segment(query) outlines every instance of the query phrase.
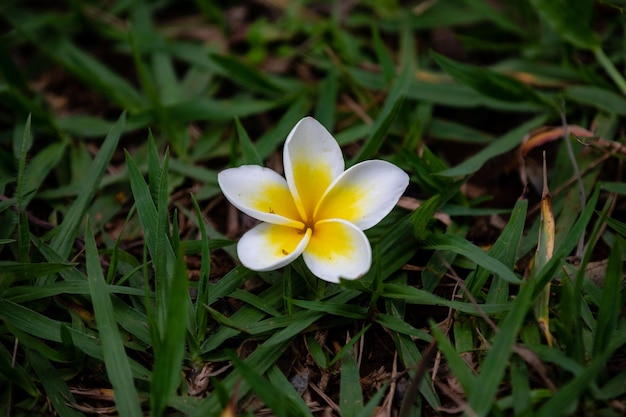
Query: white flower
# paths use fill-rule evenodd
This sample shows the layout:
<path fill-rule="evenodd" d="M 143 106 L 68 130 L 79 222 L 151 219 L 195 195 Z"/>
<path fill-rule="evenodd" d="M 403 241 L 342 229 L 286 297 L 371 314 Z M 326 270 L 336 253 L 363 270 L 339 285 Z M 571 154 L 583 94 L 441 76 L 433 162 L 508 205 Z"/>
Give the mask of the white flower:
<path fill-rule="evenodd" d="M 236 249 L 240 260 L 247 268 L 258 271 L 268 271 L 283 267 L 302 255 L 305 263 L 315 276 L 330 282 L 339 282 L 339 278 L 356 279 L 366 273 L 371 265 L 371 247 L 363 231 L 375 225 L 390 212 L 408 185 L 409 176 L 393 164 L 380 160 L 364 161 L 346 170 L 341 150 L 337 142 L 321 124 L 309 116 L 299 121 L 289 134 L 284 147 L 284 162 L 285 178 L 269 168 L 250 165 L 227 169 L 219 173 L 218 182 L 226 198 L 241 211 L 263 222 L 243 234 Z"/>

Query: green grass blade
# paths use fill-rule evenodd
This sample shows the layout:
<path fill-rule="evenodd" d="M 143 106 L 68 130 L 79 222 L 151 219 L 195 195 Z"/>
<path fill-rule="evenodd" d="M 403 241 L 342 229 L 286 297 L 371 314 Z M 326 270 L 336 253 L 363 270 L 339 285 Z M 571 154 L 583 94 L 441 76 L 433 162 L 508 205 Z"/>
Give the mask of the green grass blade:
<path fill-rule="evenodd" d="M 288 345 L 292 337 L 292 329 L 288 328 L 276 333 L 246 358 L 244 362 L 252 368 L 256 373 L 261 374 L 274 365 Z M 212 395 L 202 402 L 189 413 L 189 417 L 214 417 L 218 416 L 220 411 L 218 398 Z M 236 373 L 232 373 L 222 381 L 225 386 L 232 390 L 239 381 L 241 381 L 238 388 L 239 395 L 242 396 L 248 393 L 250 389 L 249 384 L 241 379 Z"/>
<path fill-rule="evenodd" d="M 310 106 L 307 95 L 301 94 L 292 101 L 289 107 L 273 129 L 268 130 L 255 142 L 257 150 L 261 158 L 265 159 L 281 145 L 286 139 L 289 133 L 299 120 L 308 114 Z"/>
<path fill-rule="evenodd" d="M 462 176 L 472 174 L 477 171 L 489 160 L 512 150 L 521 144 L 523 137 L 533 129 L 546 123 L 548 119 L 545 115 L 541 115 L 513 129 L 494 141 L 486 147 L 454 167 L 442 171 L 437 174 L 451 177 Z"/>
<path fill-rule="evenodd" d="M 626 238 L 626 223 L 622 222 L 619 221 L 612 218 L 606 218 L 606 224 L 622 236 Z"/>
<path fill-rule="evenodd" d="M 599 309 L 596 328 L 594 329 L 593 352 L 593 357 L 599 355 L 609 346 L 618 323 L 622 301 L 621 296 L 623 292 L 622 281 L 622 256 L 623 240 L 618 237 L 612 247 L 606 270 Z"/>
<path fill-rule="evenodd" d="M 98 189 L 99 184 L 106 168 L 109 163 L 118 143 L 123 130 L 126 117 L 126 113 L 123 113 L 108 134 L 101 146 L 96 156 L 90 165 L 84 177 L 84 182 L 81 184 L 78 196 L 65 215 L 64 220 L 58 228 L 58 232 L 53 238 L 50 246 L 63 257 L 67 257 L 69 254 L 80 224 L 87 209 Z"/>
<path fill-rule="evenodd" d="M 11 353 L 6 349 L 4 345 L 0 345 L 0 376 L 9 380 L 13 389 L 16 387 L 33 397 L 38 397 L 39 392 L 32 378 L 20 363 L 14 363 L 14 359 Z"/>
<path fill-rule="evenodd" d="M 218 281 L 217 283 L 209 285 L 209 292 L 207 305 L 210 305 L 218 299 L 227 296 L 244 282 L 256 275 L 256 272 L 250 270 L 240 265 L 234 268 Z"/>
<path fill-rule="evenodd" d="M 526 363 L 519 358 L 513 358 L 510 369 L 511 377 L 513 408 L 515 415 L 523 415 L 530 410 L 532 393 L 530 387 L 530 378 L 527 370 Z"/>
<path fill-rule="evenodd" d="M 375 317 L 376 322 L 382 326 L 386 327 L 386 328 L 405 335 L 410 336 L 416 339 L 421 340 L 428 342 L 432 341 L 432 337 L 425 331 L 414 327 L 405 321 L 393 315 L 387 314 L 378 313 Z"/>
<path fill-rule="evenodd" d="M 182 99 L 182 89 L 178 80 L 171 55 L 165 53 L 157 52 L 152 55 L 152 65 L 154 76 L 155 86 L 159 95 L 159 100 L 161 103 L 168 104 L 178 102 Z"/>
<path fill-rule="evenodd" d="M 162 169 L 156 144 L 151 130 L 148 135 L 148 156 L 147 160 L 148 166 L 148 184 L 152 198 L 156 203 L 160 187 L 160 182 Z"/>
<path fill-rule="evenodd" d="M 398 356 L 406 368 L 411 369 L 415 369 L 416 366 L 422 358 L 422 356 L 411 337 L 400 334 L 395 334 L 393 337 L 398 352 Z M 423 379 L 419 386 L 419 391 L 431 407 L 436 409 L 441 405 L 440 400 L 431 384 Z M 416 371 L 410 371 L 410 375 L 413 376 Z"/>
<path fill-rule="evenodd" d="M 513 302 L 510 310 L 500 326 L 500 332 L 496 335 L 483 363 L 481 372 L 476 381 L 475 387 L 468 399 L 469 407 L 479 416 L 487 416 L 493 405 L 498 389 L 502 382 L 512 350 L 523 322 L 532 304 L 534 286 L 530 283 L 524 283 L 521 287 L 517 297 Z"/>
<path fill-rule="evenodd" d="M 586 369 L 563 387 L 534 414 L 535 417 L 557 417 L 565 414 L 570 408 L 573 399 L 580 397 L 583 391 L 593 383 L 600 372 L 606 368 L 608 360 L 615 351 L 623 346 L 626 342 L 626 332 L 622 331 L 621 333 L 614 334 L 610 343 L 603 352 L 594 358 Z"/>
<path fill-rule="evenodd" d="M 303 310 L 290 314 L 286 314 L 278 317 L 274 317 L 259 321 L 255 323 L 243 323 L 238 327 L 243 327 L 248 332 L 252 334 L 260 334 L 267 333 L 275 329 L 291 327 L 299 327 L 297 325 L 299 321 L 307 322 L 313 318 L 311 317 L 323 316 L 323 313 Z"/>
<path fill-rule="evenodd" d="M 135 201 L 140 223 L 145 234 L 145 241 L 151 255 L 157 254 L 157 239 L 158 235 L 157 224 L 157 209 L 149 188 L 132 157 L 126 152 L 126 158 L 129 171 L 129 176 L 131 188 Z M 174 255 L 171 245 L 165 245 L 166 255 L 168 259 L 173 259 Z M 167 265 L 171 266 L 173 262 L 168 262 Z M 168 270 L 170 274 L 172 270 Z"/>
<path fill-rule="evenodd" d="M 239 327 L 255 323 L 267 316 L 267 313 L 261 308 L 246 305 L 230 316 L 230 320 L 236 323 L 242 323 L 237 325 Z M 219 348 L 223 342 L 239 334 L 239 331 L 226 327 L 220 326 L 204 343 L 201 347 L 201 353 L 205 354 Z M 258 298 L 261 298 L 271 308 L 275 309 L 282 306 L 284 302 L 283 295 L 283 288 L 282 283 L 278 282 L 260 294 Z M 236 293 L 231 292 L 234 296 L 236 297 Z"/>
<path fill-rule="evenodd" d="M 426 291 L 416 288 L 410 286 L 394 284 L 384 284 L 381 295 L 383 297 L 391 299 L 400 299 L 412 304 L 433 305 L 440 305 L 455 309 L 462 312 L 477 315 L 479 308 L 488 314 L 500 313 L 507 311 L 511 308 L 510 304 L 480 304 L 478 307 L 471 303 L 453 300 L 449 300 Z"/>
<path fill-rule="evenodd" d="M 296 416 L 311 417 L 313 416 L 310 409 L 300 395 L 294 386 L 285 376 L 278 367 L 275 365 L 268 370 L 267 375 L 272 386 L 276 387 L 288 400 L 287 400 L 291 405 L 294 412 L 290 415 Z"/>
<path fill-rule="evenodd" d="M 114 389 L 116 406 L 121 416 L 128 416 L 141 417 L 142 413 L 138 395 L 134 385 L 133 377 L 117 323 L 112 302 L 107 290 L 107 286 L 103 274 L 99 255 L 89 222 L 87 222 L 85 234 L 86 256 L 86 263 L 90 292 L 102 345 L 102 351 L 108 377 Z"/>
<path fill-rule="evenodd" d="M 279 316 L 282 314 L 269 303 L 268 303 L 266 299 L 256 295 L 248 291 L 240 289 L 237 289 L 231 293 L 230 293 L 229 297 L 242 301 L 270 315 L 275 316 Z"/>
<path fill-rule="evenodd" d="M 179 123 L 189 122 L 202 120 L 215 121 L 231 121 L 235 117 L 245 117 L 271 110 L 285 104 L 286 99 L 284 98 L 269 100 L 252 99 L 246 96 L 242 98 L 236 97 L 230 99 L 218 100 L 206 97 L 201 97 L 164 106 L 163 111 L 169 114 L 169 118 Z"/>
<path fill-rule="evenodd" d="M 319 93 L 314 115 L 315 119 L 319 121 L 329 132 L 333 132 L 335 126 L 337 97 L 339 89 L 338 76 L 338 71 L 335 66 L 331 66 L 326 77 L 319 85 Z"/>
<path fill-rule="evenodd" d="M 431 224 L 436 210 L 440 207 L 441 195 L 437 194 L 422 203 L 411 215 L 411 222 L 413 226 L 413 234 L 418 241 L 424 240 L 431 232 L 429 225 Z"/>
<path fill-rule="evenodd" d="M 612 60 L 604 51 L 601 46 L 597 46 L 593 51 L 597 61 L 603 68 L 623 95 L 626 95 L 626 80 L 623 74 L 617 68 Z"/>
<path fill-rule="evenodd" d="M 623 371 L 615 376 L 600 388 L 595 395 L 597 396 L 595 397 L 602 400 L 606 399 L 610 399 L 622 396 L 626 393 L 626 371 Z"/>
<path fill-rule="evenodd" d="M 522 282 L 512 271 L 512 270 L 500 261 L 492 257 L 478 247 L 466 240 L 455 235 L 443 234 L 431 234 L 426 239 L 423 246 L 429 249 L 448 250 L 463 255 L 477 264 L 491 272 L 497 275 L 502 279 L 511 283 L 518 284 Z"/>
<path fill-rule="evenodd" d="M 16 158 L 18 163 L 17 178 L 17 184 L 15 196 L 17 201 L 17 207 L 18 213 L 17 217 L 18 225 L 18 259 L 22 262 L 29 262 L 30 256 L 29 252 L 30 246 L 30 235 L 29 224 L 26 212 L 26 194 L 32 191 L 25 189 L 25 181 L 26 159 L 28 150 L 32 144 L 31 131 L 31 116 L 29 115 L 24 127 L 21 139 L 14 143 L 14 149 Z"/>
<path fill-rule="evenodd" d="M 594 49 L 600 47 L 600 38 L 590 27 L 588 21 L 588 13 L 584 12 L 590 8 L 581 7 L 584 2 L 569 2 L 565 0 L 531 0 L 531 4 L 562 37 L 576 46 L 583 49 Z"/>
<path fill-rule="evenodd" d="M 69 405 L 77 403 L 61 375 L 59 371 L 52 366 L 49 361 L 41 356 L 36 352 L 30 350 L 29 357 L 34 370 L 45 390 L 49 400 L 56 412 L 61 417 L 83 417 L 84 415 Z"/>
<path fill-rule="evenodd" d="M 371 323 L 365 326 L 350 339 L 340 350 L 335 356 L 328 364 L 328 366 L 332 366 L 338 361 L 343 359 L 344 357 L 349 356 L 353 353 L 354 346 L 365 334 L 371 326 Z M 351 359 L 354 360 L 354 357 Z"/>
<path fill-rule="evenodd" d="M 367 315 L 368 311 L 367 308 L 361 306 L 346 304 L 337 304 L 326 301 L 322 302 L 303 300 L 293 300 L 293 305 L 301 307 L 309 310 L 323 312 L 334 315 L 355 319 L 364 319 Z"/>
<path fill-rule="evenodd" d="M 172 278 L 167 297 L 166 321 L 162 339 L 154 342 L 155 348 L 155 360 L 153 373 L 151 381 L 151 416 L 158 417 L 162 415 L 171 396 L 180 384 L 182 363 L 185 352 L 185 339 L 188 308 L 188 284 L 187 271 L 183 255 L 179 254 L 176 259 Z"/>
<path fill-rule="evenodd" d="M 423 146 L 423 152 L 419 156 L 407 149 L 401 150 L 401 155 L 409 166 L 412 172 L 412 180 L 417 183 L 424 192 L 432 198 L 439 194 L 442 194 L 442 204 L 446 202 L 457 194 L 458 196 L 458 189 L 452 190 L 453 183 L 452 179 L 436 175 L 439 172 L 447 168 L 447 164 L 434 154 L 427 146 Z"/>
<path fill-rule="evenodd" d="M 359 370 L 354 356 L 354 352 L 351 346 L 343 357 L 341 369 L 340 382 L 340 408 L 342 417 L 356 417 L 363 408 L 363 395 L 360 382 Z"/>
<path fill-rule="evenodd" d="M 197 223 L 201 238 L 201 261 L 200 274 L 198 282 L 198 295 L 196 301 L 196 314 L 197 332 L 195 336 L 199 342 L 204 339 L 205 331 L 207 324 L 207 307 L 209 304 L 209 282 L 211 267 L 210 254 L 211 246 L 208 237 L 204 220 L 198 203 L 193 193 L 191 197 L 197 217 Z M 245 294 L 252 294 L 248 292 Z"/>
<path fill-rule="evenodd" d="M 412 257 L 417 249 L 416 241 L 413 237 L 411 225 L 407 217 L 399 221 L 388 228 L 378 242 L 373 250 L 380 252 L 380 275 L 382 280 L 384 280 L 404 266 L 408 260 Z M 377 268 L 371 268 L 360 281 L 364 283 L 370 283 L 374 281 L 378 272 Z M 349 283 L 345 282 L 342 285 Z"/>
<path fill-rule="evenodd" d="M 509 221 L 500 235 L 489 251 L 489 256 L 500 261 L 508 267 L 512 269 L 514 266 L 518 249 L 523 235 L 528 203 L 525 199 L 519 199 L 516 203 L 511 214 Z M 490 275 L 489 271 L 484 269 L 480 269 L 468 278 L 466 285 L 469 291 L 475 295 L 480 291 Z M 498 299 L 503 302 L 507 299 Z"/>
<path fill-rule="evenodd" d="M 476 384 L 477 377 L 475 376 L 465 360 L 458 353 L 450 342 L 448 338 L 441 330 L 437 324 L 431 323 L 430 327 L 433 335 L 437 341 L 438 347 L 445 357 L 448 365 L 452 373 L 458 380 L 466 396 L 470 396 Z"/>
<path fill-rule="evenodd" d="M 626 116 L 626 99 L 614 91 L 600 87 L 588 85 L 577 85 L 575 86 L 571 86 L 564 90 L 564 95 L 568 98 L 581 104 L 589 105 L 608 113 L 614 113 L 621 116 Z"/>
<path fill-rule="evenodd" d="M 0 299 L 0 316 L 7 323 L 27 333 L 40 338 L 54 342 L 62 342 L 60 330 L 65 323 L 53 320 L 32 310 L 4 299 Z M 100 341 L 92 336 L 75 329 L 67 328 L 71 337 L 73 345 L 91 357 L 102 360 L 103 354 Z M 133 360 L 129 361 L 135 378 L 144 380 L 148 379 L 150 372 Z"/>
<path fill-rule="evenodd" d="M 380 403 L 383 396 L 387 389 L 387 384 L 384 384 L 373 397 L 371 397 L 365 406 L 361 410 L 356 417 L 366 417 L 375 416 L 378 407 Z"/>
<path fill-rule="evenodd" d="M 266 406 L 272 410 L 274 414 L 278 417 L 304 416 L 299 408 L 295 407 L 289 396 L 271 384 L 248 364 L 240 359 L 231 352 L 229 355 L 231 361 L 237 370 L 242 379 L 249 384 L 253 392 L 259 396 Z"/>
<path fill-rule="evenodd" d="M 230 55 L 222 55 L 214 54 L 210 57 L 230 79 L 236 83 L 240 84 L 250 90 L 259 92 L 266 95 L 275 95 L 285 92 L 275 82 L 264 73 L 251 66 L 244 63 Z"/>
<path fill-rule="evenodd" d="M 105 97 L 120 105 L 120 107 L 133 111 L 143 107 L 144 102 L 143 98 L 127 80 L 117 74 L 101 62 L 78 47 L 52 25 L 50 25 L 43 30 L 35 25 L 31 25 L 32 21 L 38 19 L 31 13 L 22 13 L 8 7 L 3 10 L 5 18 L 14 26 L 30 41 L 78 78 L 95 89 Z"/>
<path fill-rule="evenodd" d="M 58 165 L 64 155 L 68 145 L 65 141 L 61 143 L 54 143 L 39 151 L 33 155 L 25 169 L 23 186 L 27 193 L 24 197 L 23 206 L 26 207 L 32 198 L 36 195 L 35 190 L 38 190 L 52 169 Z"/>
<path fill-rule="evenodd" d="M 167 182 L 169 153 L 167 151 L 163 162 L 163 167 L 160 171 L 157 182 L 158 186 L 156 190 L 157 194 L 156 204 L 157 216 L 157 222 L 154 230 L 156 234 L 152 238 L 155 243 L 154 245 L 155 251 L 150 253 L 154 267 L 154 281 L 156 298 L 155 307 L 155 313 L 158 336 L 161 339 L 165 337 L 165 328 L 167 320 L 167 309 L 169 293 L 171 287 L 173 264 L 172 249 L 169 230 L 170 225 L 168 211 L 168 180 Z"/>
<path fill-rule="evenodd" d="M 468 85 L 480 93 L 498 100 L 521 102 L 528 101 L 542 104 L 544 101 L 533 88 L 515 79 L 485 68 L 462 63 L 431 51 L 431 55 L 443 70 L 454 78 L 457 82 Z"/>
<path fill-rule="evenodd" d="M 492 4 L 483 0 L 466 0 L 465 3 L 469 5 L 479 13 L 485 16 L 486 19 L 491 23 L 506 31 L 510 32 L 518 36 L 523 37 L 529 34 L 522 28 L 517 21 L 508 16 L 509 14 Z"/>
<path fill-rule="evenodd" d="M 23 94 L 28 95 L 30 91 L 23 69 L 18 67 L 7 47 L 8 45 L 5 44 L 0 47 L 0 73 L 3 75 L 3 79 L 11 86 Z"/>
<path fill-rule="evenodd" d="M 0 283 L 0 288 L 5 285 L 5 284 L 14 280 L 24 280 L 57 273 L 75 266 L 77 264 L 65 263 L 44 262 L 32 263 L 23 263 L 11 261 L 0 261 Z"/>
<path fill-rule="evenodd" d="M 355 157 L 350 161 L 349 165 L 353 165 L 358 162 L 373 158 L 381 147 L 390 128 L 401 108 L 410 82 L 413 76 L 412 66 L 408 65 L 404 67 L 403 71 L 390 89 L 389 95 L 380 113 L 377 117 L 371 129 L 371 133 Z"/>
<path fill-rule="evenodd" d="M 386 82 L 390 82 L 396 74 L 396 69 L 394 64 L 393 59 L 381 37 L 377 26 L 373 25 L 371 31 L 372 29 L 372 41 L 375 52 L 376 52 L 377 60 L 381 68 L 384 78 Z"/>
<path fill-rule="evenodd" d="M 242 152 L 243 160 L 244 164 L 251 165 L 263 165 L 262 159 L 257 150 L 255 146 L 250 139 L 248 134 L 241 123 L 238 117 L 235 117 L 235 123 L 237 132 L 239 140 L 239 144 Z"/>

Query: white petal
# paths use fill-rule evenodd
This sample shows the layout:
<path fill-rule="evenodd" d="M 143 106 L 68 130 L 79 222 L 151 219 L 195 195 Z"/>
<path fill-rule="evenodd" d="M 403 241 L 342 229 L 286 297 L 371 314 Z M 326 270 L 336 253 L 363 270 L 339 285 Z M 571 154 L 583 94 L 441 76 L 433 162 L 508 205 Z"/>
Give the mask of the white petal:
<path fill-rule="evenodd" d="M 302 218 L 306 221 L 311 221 L 314 210 L 318 202 L 328 187 L 343 171 L 345 166 L 341 150 L 337 142 L 327 130 L 321 124 L 311 117 L 306 117 L 299 121 L 289 134 L 284 147 L 284 166 L 286 179 Z"/>
<path fill-rule="evenodd" d="M 273 170 L 259 166 L 249 165 L 224 170 L 218 174 L 218 182 L 226 198 L 237 208 L 248 215 L 259 220 L 275 224 L 286 225 L 298 228 L 304 228 L 285 179 Z"/>
<path fill-rule="evenodd" d="M 237 247 L 238 256 L 242 264 L 248 268 L 257 271 L 266 271 L 278 269 L 288 264 L 297 258 L 304 250 L 310 239 L 311 233 L 310 229 L 305 232 L 299 229 L 278 225 L 266 223 L 261 223 L 244 234 L 239 241 Z"/>
<path fill-rule="evenodd" d="M 335 219 L 333 220 L 326 220 L 316 223 L 310 240 L 303 254 L 304 261 L 314 275 L 326 281 L 338 283 L 340 278 L 349 279 L 357 279 L 366 273 L 371 265 L 371 249 L 368 239 L 362 231 L 352 224 L 343 220 Z"/>
<path fill-rule="evenodd" d="M 393 208 L 410 182 L 408 175 L 399 168 L 388 162 L 380 160 L 371 160 L 362 162 L 345 171 L 331 186 L 320 202 L 314 216 L 316 220 L 340 218 L 351 222 L 362 230 L 372 227 L 385 217 Z"/>

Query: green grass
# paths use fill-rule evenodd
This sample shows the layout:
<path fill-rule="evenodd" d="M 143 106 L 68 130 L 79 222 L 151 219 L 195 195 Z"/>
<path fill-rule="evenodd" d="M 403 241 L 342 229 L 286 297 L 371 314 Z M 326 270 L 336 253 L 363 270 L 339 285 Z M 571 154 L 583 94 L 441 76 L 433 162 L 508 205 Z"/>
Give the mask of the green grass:
<path fill-rule="evenodd" d="M 396 2 L 235 2 L 113 1 L 100 4 L 75 0 L 52 6 L 9 0 L 0 4 L 0 219 L 0 403 L 4 416 L 56 415 L 72 417 L 101 412 L 125 416 L 219 416 L 234 403 L 237 415 L 317 416 L 372 416 L 378 406 L 394 415 L 541 416 L 623 416 L 626 399 L 626 288 L 624 274 L 626 223 L 624 172 L 626 97 L 623 2 L 448 0 L 401 5 Z M 367 231 L 375 262 L 362 279 L 329 285 L 313 277 L 301 260 L 277 271 L 258 273 L 238 265 L 236 241 L 253 223 L 229 206 L 216 183 L 219 170 L 245 164 L 261 164 L 280 170 L 282 146 L 291 128 L 304 116 L 313 115 L 339 140 L 348 166 L 374 157 L 395 163 L 412 177 L 405 199 L 380 224 Z M 592 138 L 550 136 L 538 128 L 562 128 L 565 123 L 593 131 Z M 540 211 L 544 174 L 549 187 L 556 230 L 552 233 Z M 541 171 L 545 151 L 548 173 Z"/>

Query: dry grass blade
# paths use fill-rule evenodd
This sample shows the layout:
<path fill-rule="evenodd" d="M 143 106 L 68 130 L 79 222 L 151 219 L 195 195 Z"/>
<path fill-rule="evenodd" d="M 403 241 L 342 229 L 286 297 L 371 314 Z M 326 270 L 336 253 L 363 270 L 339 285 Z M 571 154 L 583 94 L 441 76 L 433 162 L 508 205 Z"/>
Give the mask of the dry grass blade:
<path fill-rule="evenodd" d="M 555 243 L 555 223 L 552 206 L 552 202 L 548 186 L 545 154 L 544 152 L 543 167 L 544 165 L 543 182 L 543 188 L 541 204 L 541 213 L 538 244 L 534 258 L 531 274 L 533 275 L 547 264 L 553 256 Z M 543 290 L 536 302 L 535 307 L 535 314 L 539 325 L 549 346 L 553 346 L 553 337 L 550 332 L 549 323 L 549 314 L 550 292 L 551 285 L 549 282 Z"/>

